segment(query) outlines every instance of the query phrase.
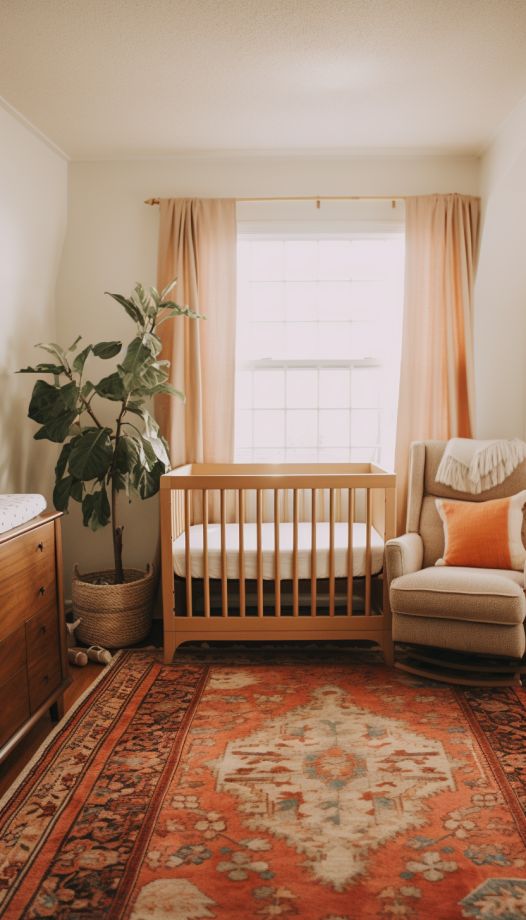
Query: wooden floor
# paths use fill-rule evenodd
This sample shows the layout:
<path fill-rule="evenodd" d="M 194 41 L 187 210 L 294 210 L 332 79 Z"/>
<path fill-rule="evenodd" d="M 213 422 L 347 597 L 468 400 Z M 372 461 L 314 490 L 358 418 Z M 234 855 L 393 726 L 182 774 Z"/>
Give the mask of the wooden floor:
<path fill-rule="evenodd" d="M 6 791 L 15 780 L 54 726 L 48 712 L 45 717 L 42 717 L 0 766 L 0 798 Z M 64 693 L 64 704 L 65 712 L 70 709 L 79 697 L 91 684 L 101 672 L 103 665 L 88 662 L 86 666 L 81 668 L 70 666 L 71 683 Z"/>

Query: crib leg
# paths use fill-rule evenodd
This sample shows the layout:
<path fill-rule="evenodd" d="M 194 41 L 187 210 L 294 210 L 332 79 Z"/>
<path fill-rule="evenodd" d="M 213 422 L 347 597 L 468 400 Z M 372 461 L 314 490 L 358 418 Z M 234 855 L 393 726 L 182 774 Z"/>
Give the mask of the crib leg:
<path fill-rule="evenodd" d="M 176 650 L 177 645 L 175 632 L 166 632 L 165 630 L 163 642 L 164 662 L 166 664 L 171 664 Z"/>

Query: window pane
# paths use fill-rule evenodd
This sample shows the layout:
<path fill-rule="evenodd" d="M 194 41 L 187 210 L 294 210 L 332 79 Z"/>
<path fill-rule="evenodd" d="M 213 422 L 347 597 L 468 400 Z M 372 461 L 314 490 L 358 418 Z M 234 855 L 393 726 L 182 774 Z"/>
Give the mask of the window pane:
<path fill-rule="evenodd" d="M 288 408 L 316 408 L 318 400 L 318 387 L 317 380 L 318 372 L 315 370 L 299 368 L 287 368 L 286 396 L 286 403 Z"/>
<path fill-rule="evenodd" d="M 350 403 L 349 382 L 349 370 L 338 368 L 322 368 L 320 372 L 319 404 L 321 408 L 344 408 L 349 407 Z"/>
<path fill-rule="evenodd" d="M 285 294 L 286 316 L 287 321 L 292 322 L 315 320 L 317 319 L 317 306 L 318 302 L 317 291 L 317 285 L 310 282 L 289 281 L 285 285 Z"/>
<path fill-rule="evenodd" d="M 280 282 L 251 282 L 250 287 L 250 294 L 252 305 L 252 319 L 255 321 L 269 322 L 270 321 L 281 321 L 285 319 L 284 298 L 283 284 Z"/>
<path fill-rule="evenodd" d="M 239 409 L 250 409 L 252 406 L 252 371 L 247 371 L 239 370 L 236 377 L 236 407 Z"/>
<path fill-rule="evenodd" d="M 383 245 L 383 241 L 375 241 L 366 239 L 353 241 L 351 245 L 351 277 L 356 280 L 373 279 L 381 279 L 383 272 L 382 265 Z"/>
<path fill-rule="evenodd" d="M 253 415 L 251 410 L 239 410 L 236 416 L 235 437 L 236 447 L 241 449 L 244 448 L 251 448 L 252 444 L 252 433 Z"/>
<path fill-rule="evenodd" d="M 258 241 L 252 243 L 251 248 L 250 276 L 252 280 L 272 281 L 273 280 L 282 280 L 284 267 L 284 245 L 283 241 Z"/>
<path fill-rule="evenodd" d="M 286 459 L 290 462 L 303 462 L 301 461 L 310 462 L 318 460 L 318 452 L 316 448 L 287 448 L 286 453 Z"/>
<path fill-rule="evenodd" d="M 335 323 L 322 323 L 319 327 L 319 344 L 318 353 L 322 358 L 329 359 L 349 359 L 352 351 L 354 331 L 354 325 L 349 323 Z"/>
<path fill-rule="evenodd" d="M 284 418 L 285 414 L 283 410 L 254 410 L 254 448 L 282 447 L 284 444 Z"/>
<path fill-rule="evenodd" d="M 344 462 L 349 460 L 349 447 L 334 447 L 330 448 L 319 448 L 319 460 L 324 462 L 337 461 Z"/>
<path fill-rule="evenodd" d="M 298 359 L 307 358 L 314 358 L 319 356 L 320 349 L 319 344 L 318 323 L 302 323 L 291 324 L 287 326 L 287 344 L 286 349 L 289 357 Z"/>
<path fill-rule="evenodd" d="M 352 306 L 353 304 L 353 292 L 354 286 L 352 282 L 337 281 L 323 282 L 318 285 L 318 292 L 319 302 L 318 313 L 320 320 L 349 320 L 353 318 Z"/>
<path fill-rule="evenodd" d="M 319 442 L 321 447 L 344 447 L 349 445 L 350 423 L 350 415 L 348 411 L 342 410 L 320 410 L 319 415 Z"/>
<path fill-rule="evenodd" d="M 378 448 L 374 447 L 352 447 L 350 451 L 350 457 L 351 461 L 378 462 Z"/>
<path fill-rule="evenodd" d="M 275 369 L 271 370 L 256 368 L 254 372 L 254 408 L 283 408 L 285 400 L 285 375 L 283 370 Z"/>
<path fill-rule="evenodd" d="M 346 356 L 356 359 L 376 357 L 378 349 L 377 339 L 378 333 L 373 323 L 357 322 L 350 324 L 350 346 Z"/>
<path fill-rule="evenodd" d="M 315 448 L 317 443 L 317 412 L 312 410 L 298 410 L 294 409 L 287 411 L 286 428 L 286 446 L 291 448 L 302 447 L 311 447 Z"/>
<path fill-rule="evenodd" d="M 283 447 L 278 448 L 258 448 L 254 453 L 254 460 L 264 462 L 279 462 L 283 460 Z"/>
<path fill-rule="evenodd" d="M 289 241 L 285 243 L 285 277 L 289 280 L 316 280 L 318 269 L 318 243 L 310 241 L 301 240 L 299 241 Z"/>
<path fill-rule="evenodd" d="M 320 279 L 342 280 L 350 278 L 351 258 L 351 242 L 348 240 L 328 240 L 319 242 L 319 275 Z"/>
<path fill-rule="evenodd" d="M 358 409 L 351 411 L 351 426 L 352 434 L 351 441 L 353 447 L 363 446 L 373 446 L 378 443 L 379 431 L 378 425 L 379 421 L 379 414 L 377 410 Z"/>
<path fill-rule="evenodd" d="M 283 239 L 276 223 L 276 236 L 270 236 L 268 220 L 262 219 L 260 230 L 252 223 L 249 233 L 259 233 L 261 238 L 240 237 L 238 248 L 238 298 L 236 398 L 236 459 L 344 460 L 352 458 L 377 460 L 390 468 L 393 461 L 403 290 L 404 244 L 403 234 L 392 235 L 370 222 L 357 233 L 357 227 L 338 225 L 332 238 L 324 227 L 306 222 L 297 237 L 292 235 L 299 223 L 283 223 L 284 205 L 278 219 L 285 230 Z M 366 358 L 374 362 L 374 366 L 359 366 Z"/>
<path fill-rule="evenodd" d="M 352 370 L 352 384 L 351 399 L 353 408 L 377 408 L 380 404 L 380 395 L 381 371 L 379 367 L 354 367 Z"/>
<path fill-rule="evenodd" d="M 283 323 L 253 323 L 250 333 L 249 348 L 249 354 L 243 357 L 247 359 L 255 359 L 279 357 L 284 357 L 286 354 L 286 325 Z"/>

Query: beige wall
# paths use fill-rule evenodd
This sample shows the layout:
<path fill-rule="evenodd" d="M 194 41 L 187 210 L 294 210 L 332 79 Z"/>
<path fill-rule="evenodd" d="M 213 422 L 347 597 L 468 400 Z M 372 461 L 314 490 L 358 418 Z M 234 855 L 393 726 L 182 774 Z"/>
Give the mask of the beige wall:
<path fill-rule="evenodd" d="M 2 396 L 0 404 L 0 492 L 34 491 L 44 493 L 50 502 L 52 491 L 52 472 L 55 461 L 55 452 L 49 443 L 32 441 L 37 426 L 26 418 L 29 399 L 35 379 L 29 376 L 15 376 L 15 370 L 38 361 L 35 342 L 54 340 L 56 335 L 55 286 L 66 225 L 67 179 L 67 162 L 9 111 L 0 106 L 0 274 L 1 284 L 0 315 L 1 325 L 0 348 L 0 385 Z"/>
<path fill-rule="evenodd" d="M 144 206 L 143 199 L 154 196 L 219 196 L 228 197 L 290 195 L 400 195 L 455 191 L 478 194 L 479 164 L 477 158 L 463 157 L 299 157 L 237 157 L 199 156 L 166 160 L 72 163 L 70 169 L 68 229 L 58 287 L 58 324 L 61 340 L 66 341 L 81 333 L 88 341 L 129 336 L 130 324 L 118 306 L 104 296 L 103 291 L 129 292 L 137 279 L 148 284 L 155 282 L 158 208 Z M 111 565 L 111 542 L 109 530 L 93 534 L 82 527 L 77 505 L 64 523 L 66 575 L 76 560 L 86 570 Z M 123 507 L 125 526 L 125 564 L 142 566 L 152 558 L 158 527 L 157 498 Z"/>
<path fill-rule="evenodd" d="M 525 374 L 526 348 L 526 100 L 507 119 L 482 161 L 481 181 L 484 215 L 475 297 L 476 432 L 479 437 L 526 437 Z"/>

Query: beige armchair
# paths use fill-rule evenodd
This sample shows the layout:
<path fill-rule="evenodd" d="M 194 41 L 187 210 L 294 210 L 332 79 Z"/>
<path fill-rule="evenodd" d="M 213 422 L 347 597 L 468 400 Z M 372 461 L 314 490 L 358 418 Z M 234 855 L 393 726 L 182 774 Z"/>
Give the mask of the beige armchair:
<path fill-rule="evenodd" d="M 397 666 L 410 671 L 453 682 L 471 684 L 506 684 L 520 682 L 520 673 L 526 673 L 525 653 L 526 647 L 525 628 L 526 605 L 523 571 L 462 567 L 434 566 L 444 551 L 443 526 L 434 501 L 439 497 L 476 502 L 513 495 L 526 488 L 526 462 L 522 463 L 502 484 L 477 495 L 458 492 L 434 480 L 446 443 L 442 441 L 415 442 L 411 447 L 406 534 L 386 543 L 386 568 L 392 614 L 394 642 L 404 643 L 405 657 L 397 653 Z"/>

